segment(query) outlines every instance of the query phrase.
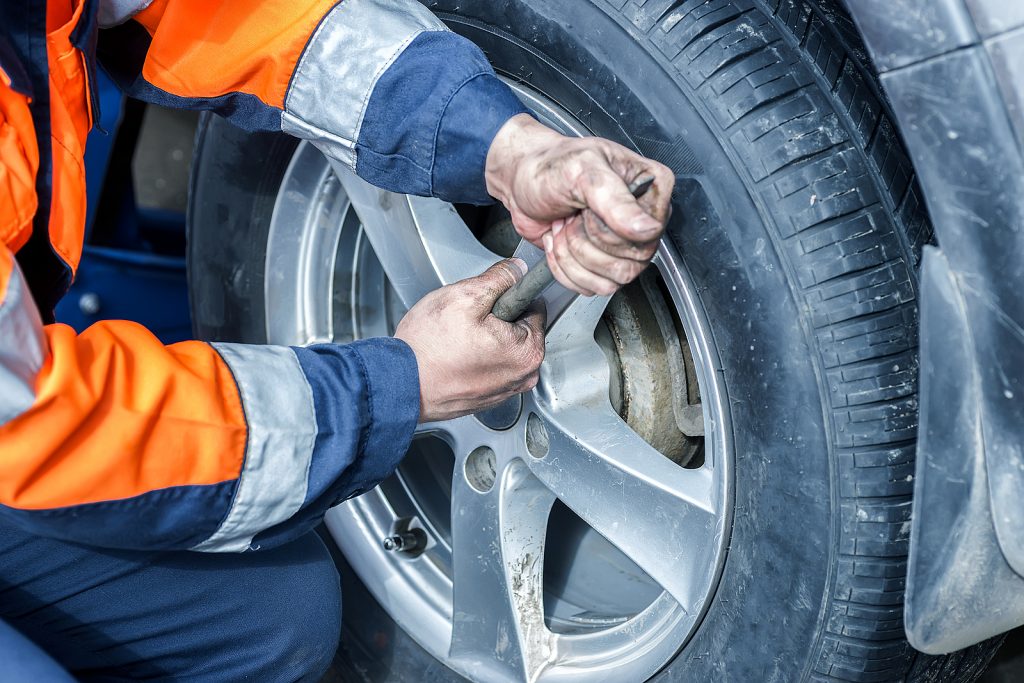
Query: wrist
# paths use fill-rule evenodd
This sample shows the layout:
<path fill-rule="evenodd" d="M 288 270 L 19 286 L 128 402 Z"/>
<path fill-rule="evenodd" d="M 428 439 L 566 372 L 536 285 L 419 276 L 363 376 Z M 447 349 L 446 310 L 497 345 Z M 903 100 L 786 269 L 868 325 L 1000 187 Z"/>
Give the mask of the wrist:
<path fill-rule="evenodd" d="M 548 147 L 563 136 L 538 122 L 531 115 L 523 113 L 513 116 L 501 127 L 495 136 L 488 151 L 485 164 L 485 181 L 488 193 L 510 209 L 517 175 L 523 162 L 537 151 Z"/>

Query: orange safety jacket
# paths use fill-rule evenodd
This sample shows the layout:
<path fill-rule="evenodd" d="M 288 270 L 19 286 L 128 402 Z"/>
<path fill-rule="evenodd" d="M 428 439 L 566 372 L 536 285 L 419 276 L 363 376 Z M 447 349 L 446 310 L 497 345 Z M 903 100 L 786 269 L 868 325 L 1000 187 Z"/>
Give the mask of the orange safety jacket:
<path fill-rule="evenodd" d="M 80 334 L 52 320 L 53 305 L 67 291 L 82 253 L 86 201 L 83 150 L 97 113 L 91 87 L 99 64 L 131 95 L 169 106 L 212 110 L 247 129 L 283 131 L 308 140 L 371 182 L 396 191 L 481 203 L 489 201 L 482 177 L 486 151 L 498 127 L 523 108 L 473 45 L 448 30 L 414 0 L 27 0 L 0 3 L 0 524 L 14 524 L 43 535 L 107 547 L 238 551 L 284 542 L 309 529 L 328 507 L 375 485 L 392 471 L 407 449 L 418 415 L 419 387 L 415 359 L 409 347 L 393 338 L 299 348 L 187 342 L 165 346 L 141 326 L 126 321 L 101 321 Z"/>

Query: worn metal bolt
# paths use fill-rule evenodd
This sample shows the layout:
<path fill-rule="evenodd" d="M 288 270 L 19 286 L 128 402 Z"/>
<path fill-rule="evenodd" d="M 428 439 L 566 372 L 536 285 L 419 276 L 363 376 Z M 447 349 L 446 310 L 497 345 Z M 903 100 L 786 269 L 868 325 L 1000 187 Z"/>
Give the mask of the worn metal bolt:
<path fill-rule="evenodd" d="M 79 308 L 82 314 L 89 316 L 95 315 L 100 312 L 101 302 L 99 297 L 96 293 L 88 292 L 81 295 L 78 302 Z"/>
<path fill-rule="evenodd" d="M 426 534 L 421 530 L 416 529 L 385 537 L 382 541 L 382 547 L 387 551 L 415 552 L 424 546 L 426 541 Z"/>

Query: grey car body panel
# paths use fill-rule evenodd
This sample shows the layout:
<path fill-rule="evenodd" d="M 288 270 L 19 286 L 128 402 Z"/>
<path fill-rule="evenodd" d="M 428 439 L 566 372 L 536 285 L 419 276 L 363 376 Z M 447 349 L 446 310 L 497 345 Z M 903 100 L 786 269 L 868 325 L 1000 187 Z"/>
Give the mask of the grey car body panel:
<path fill-rule="evenodd" d="M 901 68 L 974 43 L 978 37 L 967 8 L 958 0 L 846 0 L 845 4 L 860 31 L 878 72 L 886 72 Z"/>
<path fill-rule="evenodd" d="M 993 0 L 846 0 L 847 9 L 859 28 L 879 74 L 913 163 L 932 219 L 939 248 L 927 248 L 923 257 L 920 431 L 905 608 L 905 625 L 911 645 L 927 653 L 948 653 L 1024 623 L 1024 503 L 1024 295 L 1024 113 L 1024 4 Z"/>
<path fill-rule="evenodd" d="M 982 37 L 987 38 L 1024 26 L 1024 4 L 1013 0 L 966 0 L 966 5 L 974 20 L 977 29 Z"/>

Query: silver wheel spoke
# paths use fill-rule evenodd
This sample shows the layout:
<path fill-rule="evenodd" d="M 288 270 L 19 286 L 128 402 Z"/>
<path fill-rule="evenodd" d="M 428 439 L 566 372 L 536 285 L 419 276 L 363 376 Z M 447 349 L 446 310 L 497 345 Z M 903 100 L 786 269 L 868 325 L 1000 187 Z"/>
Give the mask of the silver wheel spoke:
<path fill-rule="evenodd" d="M 541 368 L 541 381 L 536 391 L 543 401 L 555 406 L 564 405 L 598 405 L 608 401 L 608 390 L 610 379 L 610 372 L 607 360 L 594 338 L 595 328 L 608 303 L 609 297 L 577 297 L 562 311 L 561 315 L 549 329 L 546 338 L 546 356 Z"/>
<path fill-rule="evenodd" d="M 638 436 L 613 410 L 608 395 L 610 372 L 607 360 L 593 336 L 593 329 L 606 303 L 599 298 L 579 298 L 570 305 L 548 335 L 548 355 L 542 367 L 538 409 L 547 423 L 549 450 L 546 456 L 529 461 L 532 470 L 564 504 L 621 550 L 676 599 L 689 614 L 700 610 L 700 573 L 710 566 L 713 549 L 700 540 L 714 535 L 719 501 L 715 499 L 713 471 L 708 467 L 688 470 L 676 465 Z"/>
<path fill-rule="evenodd" d="M 410 307 L 427 293 L 442 286 L 480 273 L 499 259 L 475 238 L 451 204 L 435 199 L 396 194 L 376 187 L 359 178 L 343 164 L 332 160 L 332 166 L 362 223 L 363 229 L 390 282 L 406 307 Z"/>
<path fill-rule="evenodd" d="M 535 680 L 554 656 L 555 639 L 545 626 L 543 606 L 543 560 L 547 519 L 554 497 L 547 488 L 540 484 L 519 461 L 514 461 L 500 473 L 489 492 L 482 493 L 472 487 L 462 474 L 461 465 L 457 466 L 452 495 L 452 538 L 454 565 L 453 629 L 450 655 L 483 680 Z"/>
<path fill-rule="evenodd" d="M 675 598 L 690 615 L 700 610 L 702 583 L 700 576 L 710 565 L 714 550 L 703 540 L 714 535 L 719 501 L 714 498 L 712 472 L 707 468 L 688 470 L 678 466 L 653 448 L 628 427 L 609 405 L 606 409 L 570 407 L 548 417 L 549 450 L 546 456 L 531 462 L 531 470 L 555 495 L 581 518 L 618 548 Z"/>
<path fill-rule="evenodd" d="M 610 297 L 606 296 L 594 296 L 590 297 L 576 296 L 568 299 L 560 309 L 554 323 L 550 325 L 548 336 L 550 337 L 549 344 L 554 343 L 556 352 L 574 345 L 586 342 L 593 342 L 593 335 L 597 324 L 607 307 Z M 551 289 L 560 288 L 568 292 L 565 288 L 556 283 Z"/>

